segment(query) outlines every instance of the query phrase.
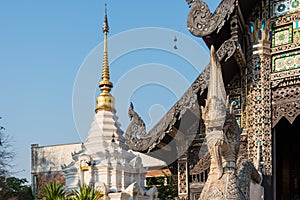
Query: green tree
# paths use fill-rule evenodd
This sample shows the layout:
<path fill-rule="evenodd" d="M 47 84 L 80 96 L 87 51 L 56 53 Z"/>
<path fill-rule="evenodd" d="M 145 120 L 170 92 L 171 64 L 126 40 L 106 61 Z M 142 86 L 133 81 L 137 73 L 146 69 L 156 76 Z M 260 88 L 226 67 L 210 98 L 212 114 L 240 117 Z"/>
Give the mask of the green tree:
<path fill-rule="evenodd" d="M 177 196 L 178 198 L 178 188 L 177 184 L 172 175 L 163 174 L 165 175 L 162 177 L 150 177 L 146 179 L 147 190 L 148 188 L 149 190 L 152 186 L 156 186 L 158 191 L 158 198 L 164 200 L 171 200 L 176 199 Z"/>
<path fill-rule="evenodd" d="M 70 196 L 70 199 L 73 200 L 100 200 L 103 195 L 98 192 L 92 187 L 86 185 L 82 185 L 80 186 L 79 187 L 79 191 L 75 190 L 73 190 Z"/>
<path fill-rule="evenodd" d="M 5 133 L 5 129 L 4 127 L 0 125 L 0 199 L 6 200 L 7 199 L 12 198 L 26 200 L 31 200 L 33 199 L 30 185 L 27 184 L 27 180 L 25 179 L 21 179 L 11 176 L 12 172 L 8 170 L 11 169 L 12 165 L 11 163 L 15 155 L 15 154 L 11 148 L 11 137 L 10 137 Z"/>
<path fill-rule="evenodd" d="M 157 186 L 158 194 L 158 198 L 161 199 L 168 200 L 172 200 L 178 197 L 178 188 L 177 184 L 172 175 L 166 175 L 165 173 L 164 178 L 164 182 L 160 181 L 160 185 Z"/>
<path fill-rule="evenodd" d="M 41 196 L 46 200 L 65 200 L 66 198 L 66 193 L 63 187 L 63 185 L 55 182 L 51 182 L 43 187 L 43 192 Z"/>
<path fill-rule="evenodd" d="M 1 178 L 0 176 L 0 199 L 7 200 L 5 199 L 13 198 L 21 200 L 32 200 L 33 198 L 31 189 L 30 185 L 27 184 L 27 180 L 25 179 L 21 179 L 14 177 L 10 177 L 6 178 L 2 176 Z"/>

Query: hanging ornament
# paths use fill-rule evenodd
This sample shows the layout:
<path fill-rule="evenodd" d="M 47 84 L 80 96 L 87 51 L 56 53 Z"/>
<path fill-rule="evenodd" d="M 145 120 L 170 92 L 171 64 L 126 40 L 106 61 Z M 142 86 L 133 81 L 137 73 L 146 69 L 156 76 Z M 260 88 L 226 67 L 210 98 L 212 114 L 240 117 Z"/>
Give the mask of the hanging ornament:
<path fill-rule="evenodd" d="M 175 34 L 173 41 L 176 43 L 177 42 L 177 38 Z M 175 44 L 173 48 L 176 49 L 178 49 L 177 45 Z"/>
<path fill-rule="evenodd" d="M 175 42 L 177 42 L 177 37 L 175 36 L 173 40 Z"/>

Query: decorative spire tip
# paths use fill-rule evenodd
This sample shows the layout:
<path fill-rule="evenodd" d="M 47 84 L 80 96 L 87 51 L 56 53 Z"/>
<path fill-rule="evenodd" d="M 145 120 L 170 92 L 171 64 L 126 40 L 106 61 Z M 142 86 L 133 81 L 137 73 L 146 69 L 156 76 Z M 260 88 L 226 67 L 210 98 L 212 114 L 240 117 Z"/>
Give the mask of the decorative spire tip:
<path fill-rule="evenodd" d="M 109 28 L 107 16 L 107 5 L 105 2 L 105 12 L 104 19 L 103 28 L 102 26 L 103 33 L 108 33 L 109 32 Z"/>
<path fill-rule="evenodd" d="M 97 102 L 96 113 L 101 110 L 106 110 L 115 112 L 114 103 L 114 99 L 112 95 L 110 93 L 111 89 L 113 86 L 112 82 L 110 82 L 110 74 L 108 56 L 107 41 L 107 37 L 109 30 L 108 22 L 107 17 L 107 12 L 106 3 L 105 5 L 105 13 L 103 26 L 104 40 L 104 49 L 103 58 L 102 75 L 102 79 L 99 83 L 99 85 L 101 92 L 99 96 L 97 97 L 96 102 Z"/>

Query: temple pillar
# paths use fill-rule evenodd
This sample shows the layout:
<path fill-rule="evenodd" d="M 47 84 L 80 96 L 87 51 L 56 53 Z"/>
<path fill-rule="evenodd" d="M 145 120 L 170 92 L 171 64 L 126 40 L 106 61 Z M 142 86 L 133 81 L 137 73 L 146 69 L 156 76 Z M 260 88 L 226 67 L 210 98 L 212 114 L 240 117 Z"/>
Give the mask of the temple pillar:
<path fill-rule="evenodd" d="M 189 175 L 188 160 L 188 156 L 187 154 L 183 154 L 178 160 L 178 194 L 179 200 L 188 200 L 189 188 L 189 184 L 188 179 Z"/>
<path fill-rule="evenodd" d="M 254 164 L 257 169 L 263 173 L 263 182 L 262 184 L 265 189 L 265 199 L 272 199 L 272 193 L 271 189 L 272 179 L 272 140 L 271 111 L 271 86 L 270 82 L 271 72 L 271 51 L 270 47 L 271 45 L 270 41 L 262 39 L 253 45 L 252 63 L 247 66 L 248 91 L 247 92 L 247 121 L 248 143 L 248 152 L 249 158 Z"/>
<path fill-rule="evenodd" d="M 265 40 L 260 40 L 257 44 L 253 45 L 252 65 L 250 69 L 250 86 L 248 94 L 248 141 L 249 155 L 253 162 L 257 168 L 261 168 L 263 174 L 268 175 L 272 175 L 272 145 L 271 122 L 271 87 L 270 83 L 271 65 L 270 42 Z"/>

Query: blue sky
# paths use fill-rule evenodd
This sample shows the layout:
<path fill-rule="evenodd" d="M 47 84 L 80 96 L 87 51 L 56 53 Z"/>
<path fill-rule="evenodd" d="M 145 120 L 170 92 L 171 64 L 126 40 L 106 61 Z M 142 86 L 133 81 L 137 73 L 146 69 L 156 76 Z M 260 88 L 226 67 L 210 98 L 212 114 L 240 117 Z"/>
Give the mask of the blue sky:
<path fill-rule="evenodd" d="M 11 0 L 0 2 L 0 53 L 1 57 L 0 62 L 1 73 L 0 84 L 1 90 L 0 107 L 1 125 L 6 127 L 6 133 L 13 137 L 12 144 L 16 154 L 13 171 L 20 177 L 26 177 L 30 182 L 30 144 L 48 145 L 77 142 L 84 140 L 94 113 L 95 97 L 99 92 L 96 87 L 101 70 L 102 58 L 102 46 L 103 36 L 101 30 L 104 12 L 104 1 L 96 0 L 49 0 L 45 1 L 35 0 Z M 145 121 L 150 129 L 176 101 L 188 86 L 199 74 L 200 66 L 204 67 L 208 60 L 206 46 L 199 52 L 189 51 L 190 47 L 185 44 L 194 41 L 197 46 L 203 46 L 202 40 L 191 35 L 186 28 L 186 20 L 189 9 L 185 0 L 162 0 L 143 1 L 131 0 L 127 1 L 115 0 L 107 0 L 110 30 L 109 55 L 112 59 L 111 64 L 111 78 L 115 86 L 112 92 L 116 99 L 117 112 L 124 131 L 129 123 L 127 113 L 129 101 L 133 101 L 137 111 Z M 86 80 L 84 87 L 87 91 L 91 91 L 85 99 L 89 100 L 74 108 L 74 98 L 80 101 L 85 97 L 73 95 L 73 91 L 83 94 L 75 83 L 82 84 L 82 80 Z M 182 57 L 183 52 L 199 57 L 199 66 L 195 67 L 191 65 L 189 55 Z M 119 55 L 113 55 L 112 51 L 117 52 L 127 48 L 130 44 L 140 45 L 142 49 L 130 49 Z M 87 70 L 92 78 L 86 77 L 78 81 L 82 74 L 82 69 Z M 208 1 L 210 8 L 215 9 L 219 0 Z M 163 28 L 161 32 L 155 28 L 153 34 L 144 27 L 158 27 Z M 144 44 L 151 39 L 155 44 L 152 48 Z M 85 116 L 78 120 L 74 122 L 73 116 Z M 91 58 L 94 67 L 89 68 Z M 173 42 L 175 34 L 178 40 Z M 141 35 L 136 29 L 143 31 Z M 163 33 L 157 37 L 156 33 Z M 98 70 L 95 74 L 95 65 Z M 178 46 L 177 50 L 172 47 Z"/>

